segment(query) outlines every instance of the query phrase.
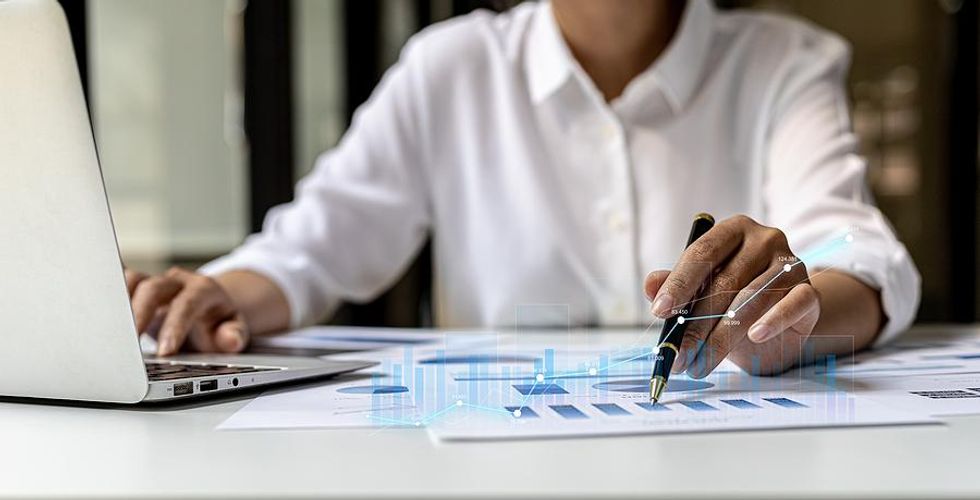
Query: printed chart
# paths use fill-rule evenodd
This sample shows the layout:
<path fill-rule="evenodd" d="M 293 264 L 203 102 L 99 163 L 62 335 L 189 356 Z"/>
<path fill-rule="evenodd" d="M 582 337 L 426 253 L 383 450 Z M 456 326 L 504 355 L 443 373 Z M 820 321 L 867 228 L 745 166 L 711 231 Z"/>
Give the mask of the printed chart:
<path fill-rule="evenodd" d="M 430 430 L 442 440 L 477 440 L 668 433 L 763 429 L 873 425 L 892 423 L 914 423 L 924 421 L 910 413 L 896 412 L 883 405 L 840 392 L 791 394 L 761 392 L 737 393 L 685 399 L 652 404 L 639 398 L 601 399 L 567 397 L 547 402 L 533 402 L 523 406 L 506 407 L 512 414 L 491 415 L 485 412 L 462 412 L 432 425 Z"/>

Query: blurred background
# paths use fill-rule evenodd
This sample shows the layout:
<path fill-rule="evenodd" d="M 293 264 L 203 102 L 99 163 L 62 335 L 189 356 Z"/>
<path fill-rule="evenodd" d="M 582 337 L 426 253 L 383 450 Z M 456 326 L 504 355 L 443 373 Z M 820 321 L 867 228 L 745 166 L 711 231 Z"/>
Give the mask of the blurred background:
<path fill-rule="evenodd" d="M 439 0 L 60 0 L 68 16 L 85 85 L 122 252 L 128 265 L 147 271 L 160 271 L 173 264 L 196 266 L 231 249 L 258 227 L 267 208 L 291 199 L 294 182 L 310 170 L 317 155 L 337 143 L 357 106 L 364 101 L 409 36 L 430 24 L 480 8 L 502 11 L 517 1 Z M 844 36 L 853 46 L 853 65 L 849 82 L 855 128 L 870 164 L 869 181 L 877 200 L 909 248 L 923 276 L 923 297 L 919 321 L 976 321 L 980 311 L 977 234 L 978 218 L 978 8 L 976 0 L 717 0 L 721 9 L 746 8 L 783 12 L 806 18 Z M 428 298 L 431 264 L 427 248 L 397 285 L 372 303 L 345 306 L 331 322 L 362 325 L 417 326 L 430 324 Z"/>

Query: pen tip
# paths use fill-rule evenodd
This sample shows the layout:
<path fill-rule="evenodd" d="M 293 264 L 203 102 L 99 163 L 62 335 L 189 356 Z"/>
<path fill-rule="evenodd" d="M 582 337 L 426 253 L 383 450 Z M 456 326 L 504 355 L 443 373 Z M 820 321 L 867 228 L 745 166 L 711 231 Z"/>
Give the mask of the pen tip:
<path fill-rule="evenodd" d="M 657 403 L 661 397 L 662 394 L 667 384 L 665 379 L 661 376 L 656 376 L 650 380 L 650 397 L 651 403 Z"/>

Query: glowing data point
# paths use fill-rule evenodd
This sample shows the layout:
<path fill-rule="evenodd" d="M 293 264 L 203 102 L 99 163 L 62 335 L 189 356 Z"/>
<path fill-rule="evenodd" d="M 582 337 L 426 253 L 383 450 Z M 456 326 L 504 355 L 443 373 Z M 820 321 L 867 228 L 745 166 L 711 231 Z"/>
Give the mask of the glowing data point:
<path fill-rule="evenodd" d="M 520 418 L 522 413 L 520 409 L 515 409 L 512 413 L 515 418 Z"/>
<path fill-rule="evenodd" d="M 414 425 L 417 427 L 421 426 L 421 421 L 418 421 L 414 422 Z"/>
<path fill-rule="evenodd" d="M 591 368 L 589 368 L 588 372 L 590 376 L 595 376 L 597 373 L 597 369 L 593 367 Z"/>
<path fill-rule="evenodd" d="M 544 374 L 540 373 L 536 375 L 536 381 L 539 382 L 543 382 L 545 378 Z"/>
<path fill-rule="evenodd" d="M 455 404 L 457 405 L 455 406 L 463 406 L 463 404 L 464 404 L 462 400 L 457 400 Z"/>
<path fill-rule="evenodd" d="M 850 233 L 846 235 L 844 239 L 847 243 L 850 243 L 854 241 L 854 237 L 852 233 L 851 235 Z"/>
<path fill-rule="evenodd" d="M 783 267 L 783 271 L 786 272 L 790 272 L 792 268 L 793 267 L 789 264 L 785 264 Z"/>
<path fill-rule="evenodd" d="M 679 324 L 683 324 L 685 321 L 686 320 L 684 316 L 678 316 L 676 321 L 678 325 Z"/>
<path fill-rule="evenodd" d="M 731 310 L 727 312 L 726 315 L 728 318 L 734 318 L 736 314 L 734 310 Z"/>

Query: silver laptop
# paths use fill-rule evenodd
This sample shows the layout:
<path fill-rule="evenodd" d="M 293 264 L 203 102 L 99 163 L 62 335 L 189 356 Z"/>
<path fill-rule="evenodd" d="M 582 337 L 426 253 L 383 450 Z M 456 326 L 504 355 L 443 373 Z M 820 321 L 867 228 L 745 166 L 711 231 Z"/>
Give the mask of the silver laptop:
<path fill-rule="evenodd" d="M 103 182 L 66 21 L 55 0 L 0 0 L 0 396 L 129 403 L 207 396 L 255 386 L 332 375 L 368 367 L 366 362 L 333 362 L 312 358 L 243 355 L 235 356 L 192 355 L 161 359 L 144 359 L 140 349 Z"/>

